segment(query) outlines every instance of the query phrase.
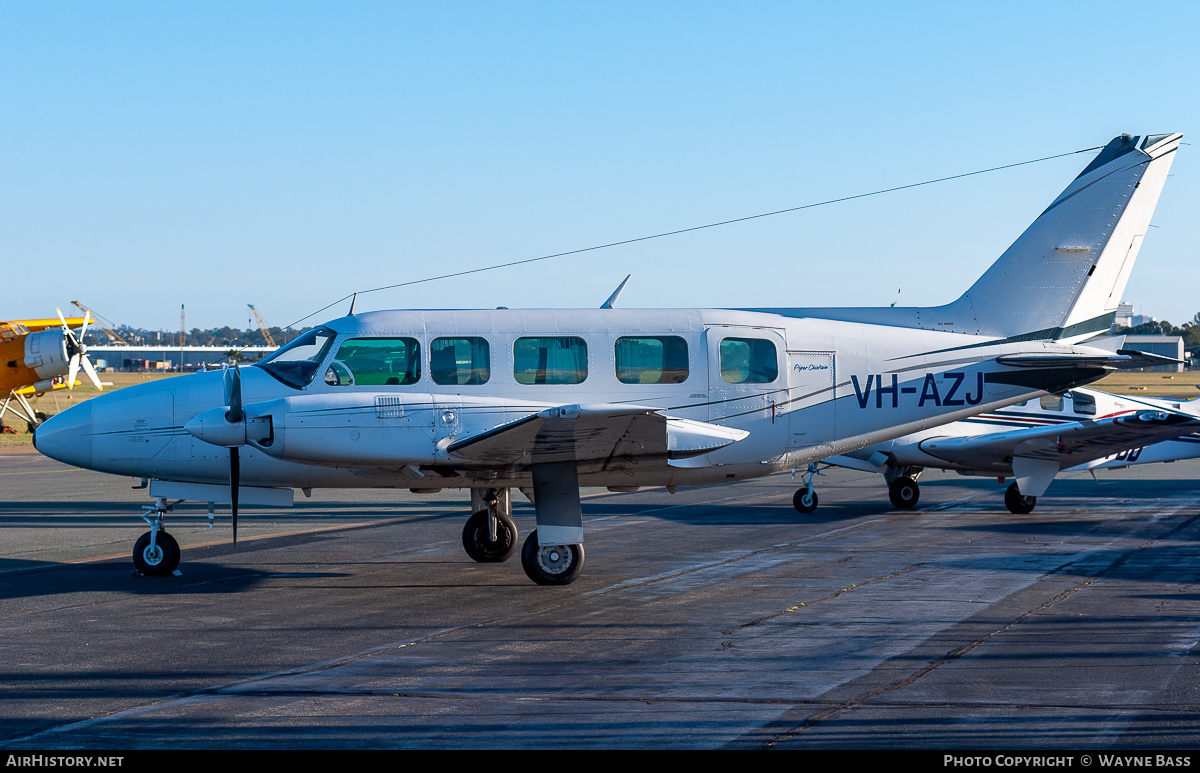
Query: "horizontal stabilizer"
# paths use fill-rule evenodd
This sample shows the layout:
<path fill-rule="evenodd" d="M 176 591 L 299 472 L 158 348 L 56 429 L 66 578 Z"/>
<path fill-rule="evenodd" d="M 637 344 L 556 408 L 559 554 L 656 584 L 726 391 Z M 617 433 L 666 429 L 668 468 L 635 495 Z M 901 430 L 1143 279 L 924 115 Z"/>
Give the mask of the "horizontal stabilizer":
<path fill-rule="evenodd" d="M 553 407 L 468 437 L 460 438 L 447 446 L 446 451 L 451 457 L 475 463 L 501 465 L 528 465 L 570 461 L 579 462 L 648 456 L 666 459 L 695 457 L 731 444 L 749 435 L 744 431 L 701 422 L 668 417 L 649 407 L 618 404 L 583 404 Z"/>
<path fill-rule="evenodd" d="M 919 443 L 920 449 L 930 455 L 954 464 L 981 470 L 1008 471 L 1017 457 L 1054 461 L 1063 469 L 1131 449 L 1187 435 L 1200 429 L 1200 419 L 1179 412 L 1156 410 L 1143 410 L 1133 414 L 1092 421 L 1024 429 L 959 438 L 931 438 Z"/>

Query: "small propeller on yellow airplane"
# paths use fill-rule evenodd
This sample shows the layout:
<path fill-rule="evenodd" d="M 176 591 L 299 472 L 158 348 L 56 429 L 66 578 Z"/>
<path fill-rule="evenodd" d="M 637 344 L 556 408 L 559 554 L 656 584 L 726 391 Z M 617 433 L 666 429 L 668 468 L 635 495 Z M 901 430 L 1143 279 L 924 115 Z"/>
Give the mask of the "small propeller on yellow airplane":
<path fill-rule="evenodd" d="M 97 389 L 102 391 L 102 384 L 88 356 L 86 346 L 81 342 L 91 321 L 90 312 L 86 312 L 83 325 L 78 336 L 70 329 L 60 309 L 56 309 L 58 313 L 68 345 L 69 365 L 69 371 L 67 381 L 68 388 L 72 390 L 81 365 Z"/>

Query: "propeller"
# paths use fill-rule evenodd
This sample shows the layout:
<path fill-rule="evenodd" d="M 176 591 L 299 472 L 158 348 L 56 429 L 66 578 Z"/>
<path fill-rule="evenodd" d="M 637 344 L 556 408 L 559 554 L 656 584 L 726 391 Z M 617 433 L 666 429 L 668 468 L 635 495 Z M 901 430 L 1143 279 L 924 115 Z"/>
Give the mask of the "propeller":
<path fill-rule="evenodd" d="M 233 424 L 244 422 L 244 414 L 242 405 L 241 382 L 240 373 L 236 363 L 233 368 L 228 368 L 224 371 L 223 382 L 225 399 L 228 409 L 225 415 L 227 421 Z M 240 483 L 240 468 L 239 449 L 237 445 L 229 446 L 230 460 L 230 479 L 233 538 L 235 546 L 237 541 L 238 496 Z"/>
<path fill-rule="evenodd" d="M 77 336 L 69 327 L 60 309 L 56 309 L 58 313 L 68 345 L 69 369 L 67 384 L 69 389 L 73 389 L 78 372 L 81 366 L 97 389 L 102 391 L 102 384 L 87 354 L 87 349 L 82 340 L 86 333 L 87 327 L 91 320 L 89 312 L 85 312 L 84 323 Z"/>

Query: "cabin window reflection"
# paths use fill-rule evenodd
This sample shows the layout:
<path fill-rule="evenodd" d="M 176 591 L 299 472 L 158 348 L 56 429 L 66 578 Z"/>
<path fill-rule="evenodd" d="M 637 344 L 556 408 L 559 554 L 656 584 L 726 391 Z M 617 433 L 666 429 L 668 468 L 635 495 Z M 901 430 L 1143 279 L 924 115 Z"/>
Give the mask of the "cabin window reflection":
<path fill-rule="evenodd" d="M 1041 409 L 1049 411 L 1054 411 L 1058 412 L 1063 410 L 1064 404 L 1064 398 L 1060 395 L 1052 394 L 1048 394 L 1041 397 L 1039 403 Z"/>
<path fill-rule="evenodd" d="M 432 380 L 438 385 L 478 385 L 487 383 L 490 377 L 490 348 L 487 340 L 480 337 L 462 337 L 460 338 L 437 338 L 432 341 L 430 347 L 430 372 Z"/>
<path fill-rule="evenodd" d="M 527 337 L 517 339 L 514 345 L 514 376 L 519 383 L 530 385 L 572 384 L 582 383 L 588 375 L 587 344 L 582 338 L 570 336 L 557 337 Z"/>
<path fill-rule="evenodd" d="M 654 337 L 619 337 L 615 345 L 616 376 L 620 382 L 630 384 L 682 384 L 689 376 L 688 352 L 687 343 L 683 338 L 675 336 L 658 336 Z"/>
<path fill-rule="evenodd" d="M 415 384 L 420 378 L 420 345 L 418 339 L 407 337 L 394 338 L 358 338 L 345 340 L 339 348 L 325 375 L 325 382 L 331 386 L 364 385 L 378 386 Z"/>
<path fill-rule="evenodd" d="M 775 381 L 778 376 L 778 363 L 776 349 L 772 342 L 764 339 L 726 338 L 721 341 L 719 348 L 720 371 L 722 379 L 728 383 L 736 384 L 747 383 L 769 383 Z"/>

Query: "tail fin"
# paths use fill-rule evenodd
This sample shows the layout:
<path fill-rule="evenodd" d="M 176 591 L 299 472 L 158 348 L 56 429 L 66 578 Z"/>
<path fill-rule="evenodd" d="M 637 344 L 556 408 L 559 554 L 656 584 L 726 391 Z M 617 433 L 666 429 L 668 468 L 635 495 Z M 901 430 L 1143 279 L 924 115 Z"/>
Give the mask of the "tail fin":
<path fill-rule="evenodd" d="M 1175 133 L 1132 137 L 1126 134 L 1113 139 L 966 293 L 952 303 L 938 307 L 757 309 L 792 316 L 805 316 L 1026 340 L 1078 341 L 1110 328 L 1182 135 Z"/>
<path fill-rule="evenodd" d="M 952 304 L 927 310 L 931 318 L 952 321 L 951 330 L 1029 340 L 1079 340 L 1110 328 L 1182 135 L 1177 133 L 1132 137 L 1125 135 L 1114 138 L 968 291 Z"/>

